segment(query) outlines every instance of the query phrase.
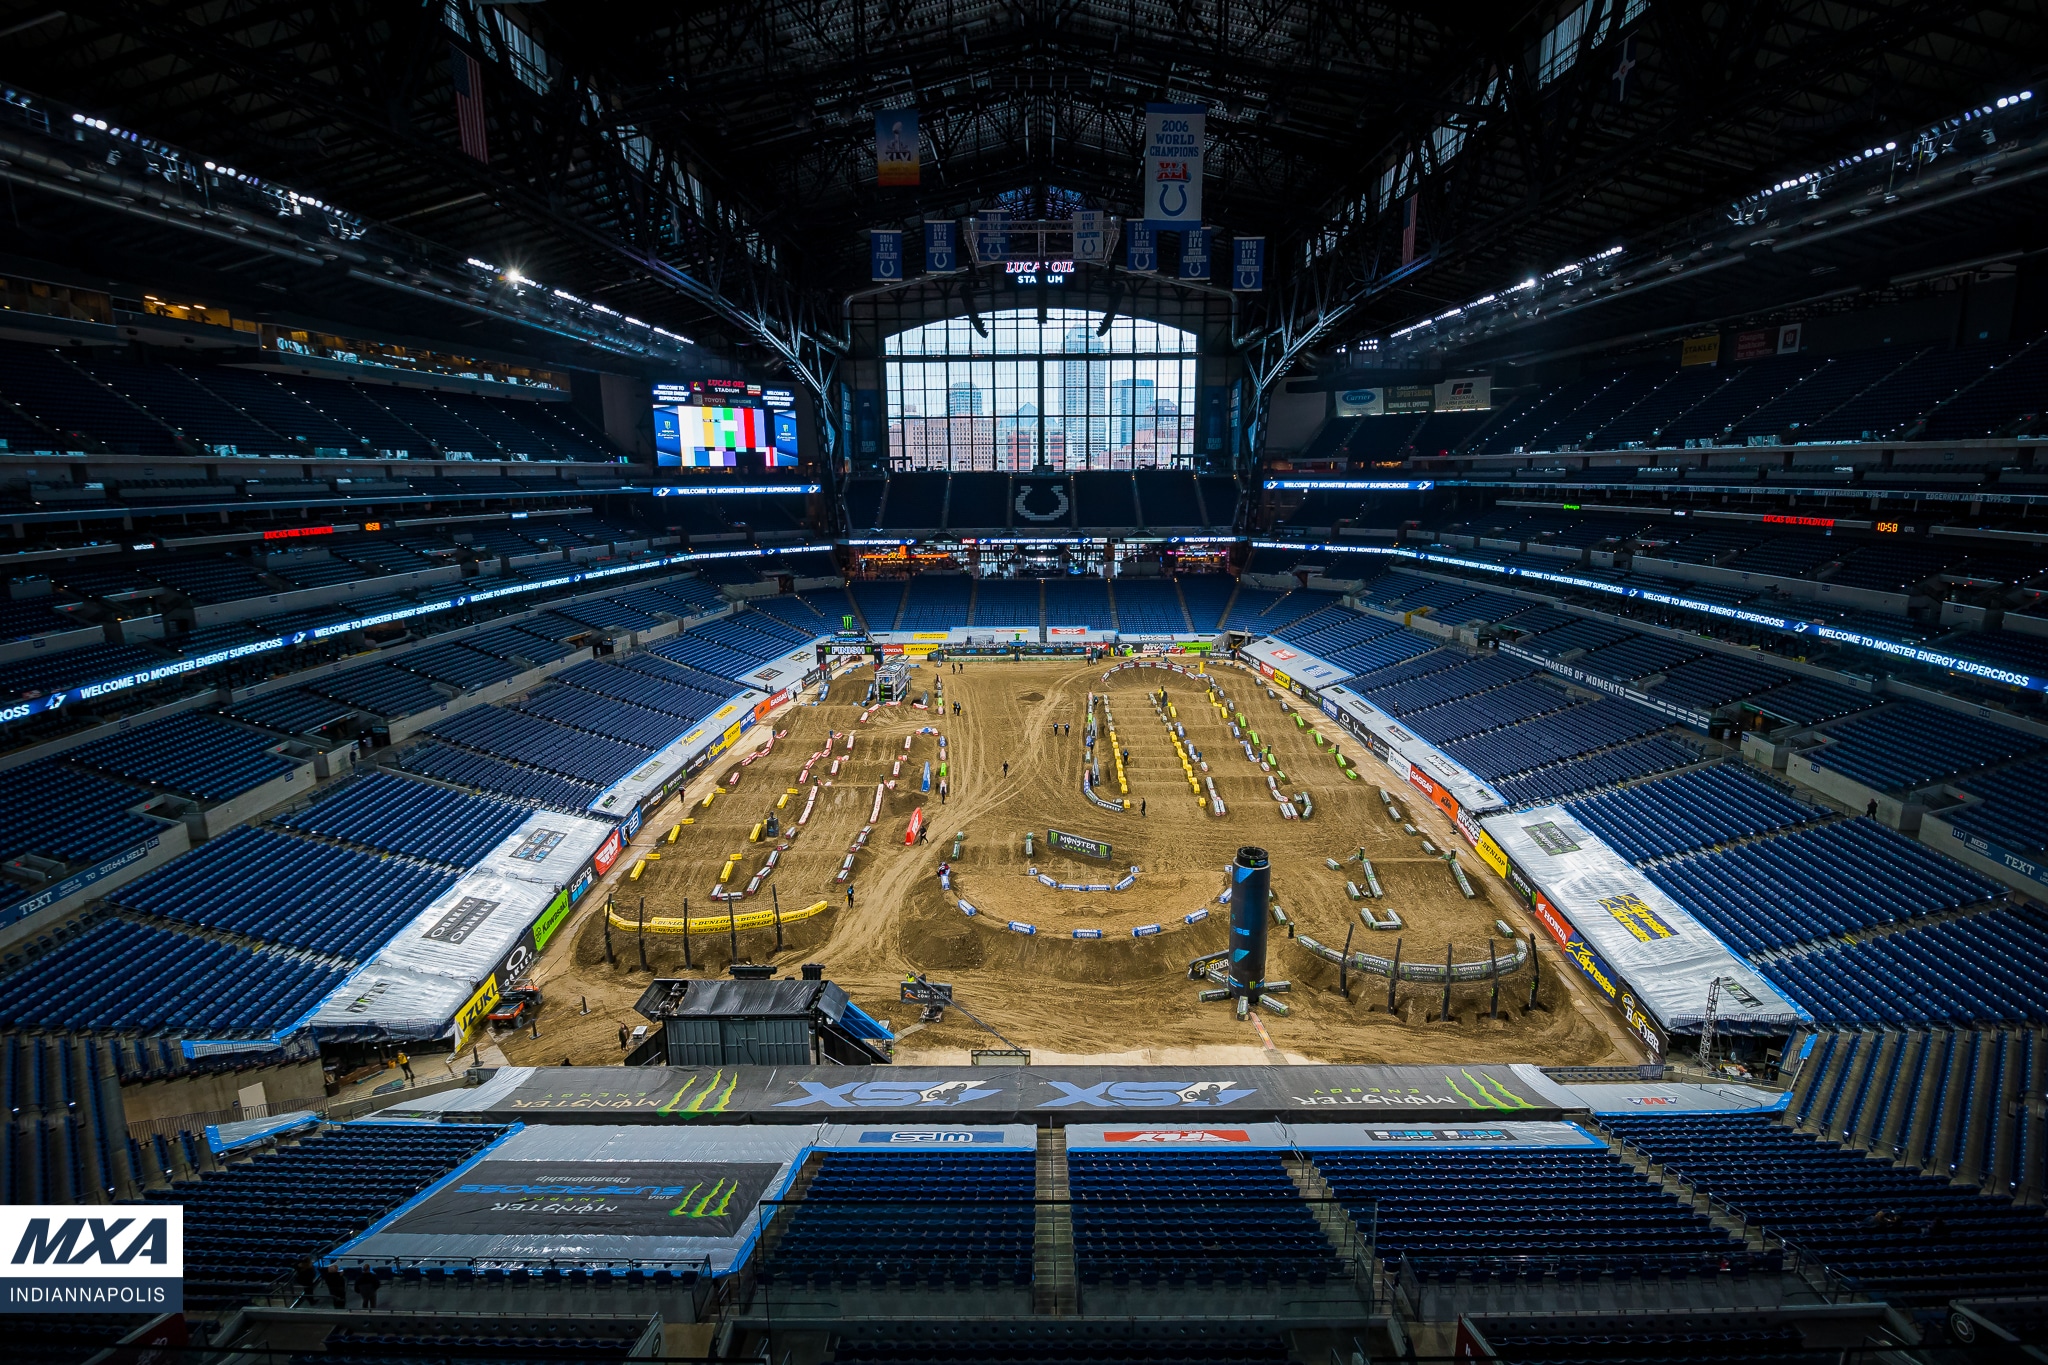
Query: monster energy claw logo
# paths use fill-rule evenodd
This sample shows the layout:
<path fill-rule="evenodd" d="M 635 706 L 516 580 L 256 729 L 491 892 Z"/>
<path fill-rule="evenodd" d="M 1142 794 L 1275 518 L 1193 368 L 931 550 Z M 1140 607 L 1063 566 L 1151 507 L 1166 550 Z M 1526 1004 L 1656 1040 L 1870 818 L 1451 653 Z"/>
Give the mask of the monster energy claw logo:
<path fill-rule="evenodd" d="M 726 1216 L 733 1198 L 739 1189 L 738 1181 L 720 1178 L 714 1181 L 709 1191 L 699 1196 L 704 1187 L 701 1181 L 691 1187 L 677 1205 L 669 1210 L 669 1215 L 695 1219 L 708 1217 L 717 1218 Z"/>

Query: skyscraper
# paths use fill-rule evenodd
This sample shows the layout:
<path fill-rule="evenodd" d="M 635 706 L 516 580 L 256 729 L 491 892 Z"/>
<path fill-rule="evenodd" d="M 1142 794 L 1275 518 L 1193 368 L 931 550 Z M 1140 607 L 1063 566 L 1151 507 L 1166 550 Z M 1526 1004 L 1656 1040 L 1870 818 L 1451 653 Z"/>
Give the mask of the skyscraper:
<path fill-rule="evenodd" d="M 1156 404 L 1156 383 L 1151 378 L 1133 378 L 1114 381 L 1111 392 L 1111 412 L 1115 420 L 1114 447 L 1131 446 L 1139 432 L 1152 430 Z"/>
<path fill-rule="evenodd" d="M 1061 365 L 1061 422 L 1066 468 L 1089 468 L 1108 447 L 1108 361 L 1062 360 Z M 1084 322 L 1068 328 L 1063 336 L 1062 352 L 1067 355 L 1104 354 L 1108 349 L 1106 340 L 1096 335 L 1094 327 Z"/>

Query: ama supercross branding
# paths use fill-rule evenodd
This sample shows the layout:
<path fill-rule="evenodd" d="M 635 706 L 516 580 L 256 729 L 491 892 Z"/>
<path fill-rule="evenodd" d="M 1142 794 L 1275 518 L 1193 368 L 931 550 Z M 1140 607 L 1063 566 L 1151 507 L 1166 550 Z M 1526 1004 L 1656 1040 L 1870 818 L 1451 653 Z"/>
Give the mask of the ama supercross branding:
<path fill-rule="evenodd" d="M 0 1209 L 0 1311 L 42 1313 L 168 1312 L 182 1310 L 182 1206 L 168 1205 L 109 1206 L 19 1205 Z"/>

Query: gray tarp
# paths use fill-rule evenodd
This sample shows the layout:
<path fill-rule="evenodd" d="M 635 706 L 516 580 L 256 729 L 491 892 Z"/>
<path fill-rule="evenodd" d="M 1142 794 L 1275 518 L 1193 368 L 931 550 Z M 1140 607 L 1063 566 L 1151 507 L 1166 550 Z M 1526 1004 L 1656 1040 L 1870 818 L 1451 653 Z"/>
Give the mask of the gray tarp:
<path fill-rule="evenodd" d="M 1563 805 L 1550 805 L 1485 817 L 1481 826 L 1634 994 L 1644 1010 L 1667 1032 L 1697 1031 L 1703 1021 L 1710 985 L 1718 977 L 1724 981 L 1716 1006 L 1723 1027 L 1752 1032 L 1790 1029 L 1808 1017 L 1636 868 L 1592 833 L 1572 820 Z"/>

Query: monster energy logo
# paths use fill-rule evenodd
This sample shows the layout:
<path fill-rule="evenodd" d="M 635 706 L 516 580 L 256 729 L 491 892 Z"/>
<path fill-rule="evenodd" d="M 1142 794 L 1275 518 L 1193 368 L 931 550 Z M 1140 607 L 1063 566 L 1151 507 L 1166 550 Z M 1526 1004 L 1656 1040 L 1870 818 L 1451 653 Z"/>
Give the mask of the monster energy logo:
<path fill-rule="evenodd" d="M 1535 1107 L 1509 1090 L 1497 1080 L 1482 1073 L 1477 1075 L 1462 1068 L 1459 1073 L 1472 1086 L 1475 1093 L 1468 1093 L 1451 1074 L 1444 1074 L 1445 1084 L 1470 1107 L 1502 1110 L 1527 1109 Z"/>
<path fill-rule="evenodd" d="M 657 1107 L 656 1112 L 665 1116 L 688 1117 L 701 1114 L 716 1114 L 725 1112 L 735 1092 L 739 1075 L 735 1070 L 730 1076 L 721 1068 L 700 1089 L 697 1085 L 698 1077 L 694 1075 L 679 1088 L 666 1104 Z"/>
<path fill-rule="evenodd" d="M 704 1187 L 701 1181 L 691 1187 L 679 1204 L 669 1210 L 669 1215 L 692 1218 L 717 1218 L 726 1216 L 733 1198 L 739 1189 L 739 1181 L 720 1178 L 714 1181 L 710 1189 L 699 1197 L 699 1193 Z"/>

